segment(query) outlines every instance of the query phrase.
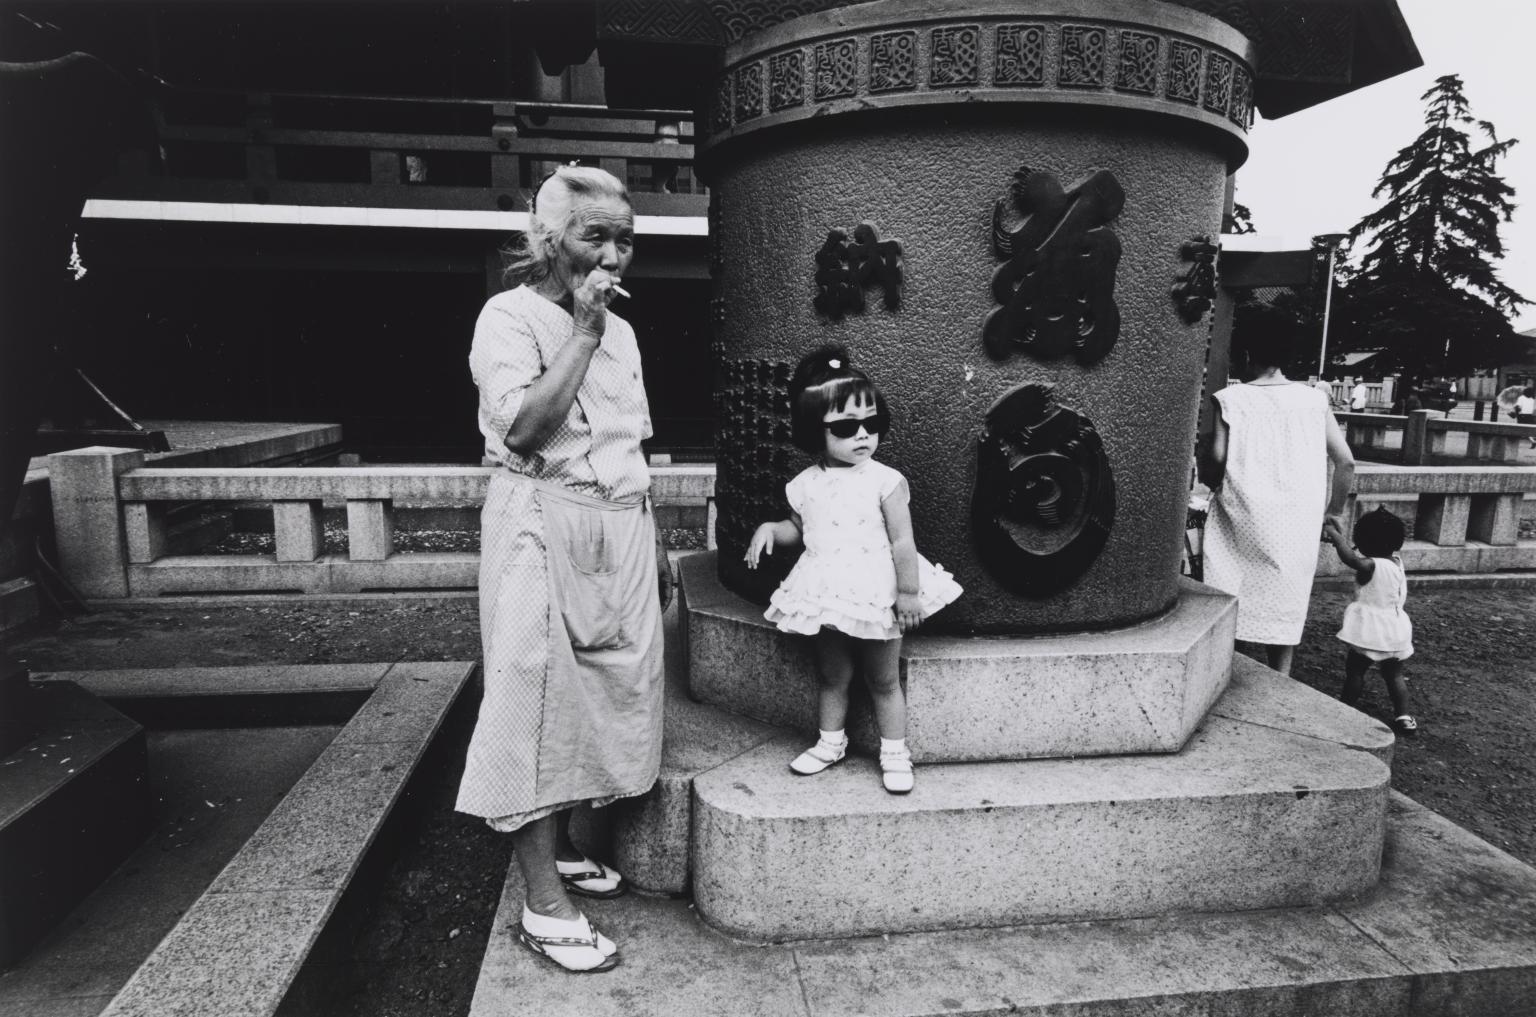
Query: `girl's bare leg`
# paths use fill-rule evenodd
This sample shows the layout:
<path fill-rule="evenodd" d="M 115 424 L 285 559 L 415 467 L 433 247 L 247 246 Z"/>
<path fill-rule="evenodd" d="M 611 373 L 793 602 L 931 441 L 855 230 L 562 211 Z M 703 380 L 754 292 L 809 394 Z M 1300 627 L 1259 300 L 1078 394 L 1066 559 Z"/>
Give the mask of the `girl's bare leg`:
<path fill-rule="evenodd" d="M 901 639 L 883 641 L 857 640 L 857 644 L 860 666 L 871 695 L 873 710 L 880 736 L 887 739 L 903 739 L 906 735 L 906 700 L 900 683 L 899 658 Z"/>
<path fill-rule="evenodd" d="M 1370 659 L 1352 649 L 1347 652 L 1346 661 L 1346 677 L 1340 697 L 1341 701 L 1347 705 L 1357 707 L 1363 692 L 1364 678 L 1371 664 Z"/>
<path fill-rule="evenodd" d="M 1402 676 L 1403 661 L 1398 659 L 1380 661 L 1381 675 L 1386 685 L 1392 704 L 1394 717 L 1410 714 L 1406 684 Z"/>
<path fill-rule="evenodd" d="M 537 819 L 511 833 L 518 865 L 524 880 L 527 907 L 537 914 L 569 921 L 580 918 L 579 911 L 566 893 L 555 866 L 557 830 L 560 820 L 556 816 L 565 815 L 564 822 L 569 823 L 568 809 L 566 812 Z"/>
<path fill-rule="evenodd" d="M 837 731 L 844 729 L 848 708 L 849 688 L 853 673 L 854 659 L 850 636 L 829 628 L 822 628 L 815 638 L 815 654 L 819 681 L 818 694 L 818 712 L 820 729 L 824 731 Z"/>

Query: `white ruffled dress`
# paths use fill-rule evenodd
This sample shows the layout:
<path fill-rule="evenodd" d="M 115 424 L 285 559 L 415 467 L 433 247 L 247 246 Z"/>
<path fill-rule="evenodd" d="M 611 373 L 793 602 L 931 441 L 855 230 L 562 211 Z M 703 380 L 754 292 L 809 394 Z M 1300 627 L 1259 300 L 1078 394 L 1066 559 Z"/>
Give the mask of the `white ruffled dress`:
<path fill-rule="evenodd" d="M 881 504 L 888 496 L 908 500 L 908 488 L 901 473 L 876 461 L 868 460 L 856 466 L 830 469 L 817 464 L 799 473 L 786 487 L 787 502 L 801 518 L 804 553 L 772 596 L 765 617 L 782 631 L 812 636 L 825 625 L 860 639 L 891 640 L 902 635 L 894 617 L 897 575 Z M 919 597 L 926 616 L 954 601 L 963 590 L 949 572 L 919 555 Z"/>
<path fill-rule="evenodd" d="M 1336 637 L 1358 652 L 1375 661 L 1394 659 L 1405 660 L 1414 653 L 1412 642 L 1412 624 L 1404 609 L 1407 593 L 1406 577 L 1400 558 L 1394 555 L 1390 558 L 1374 558 L 1375 567 L 1370 580 L 1366 584 L 1357 586 L 1354 601 L 1346 607 L 1341 628 Z"/>

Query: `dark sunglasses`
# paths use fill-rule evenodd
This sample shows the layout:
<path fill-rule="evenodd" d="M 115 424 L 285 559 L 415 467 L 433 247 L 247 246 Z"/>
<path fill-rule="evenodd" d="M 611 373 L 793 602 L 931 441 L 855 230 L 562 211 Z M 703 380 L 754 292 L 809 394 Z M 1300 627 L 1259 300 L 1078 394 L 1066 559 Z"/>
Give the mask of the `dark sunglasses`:
<path fill-rule="evenodd" d="M 862 418 L 846 418 L 834 421 L 824 422 L 824 427 L 834 436 L 841 439 L 853 438 L 862 427 L 872 436 L 881 436 L 889 430 L 889 416 L 885 413 L 878 412 L 870 416 Z"/>

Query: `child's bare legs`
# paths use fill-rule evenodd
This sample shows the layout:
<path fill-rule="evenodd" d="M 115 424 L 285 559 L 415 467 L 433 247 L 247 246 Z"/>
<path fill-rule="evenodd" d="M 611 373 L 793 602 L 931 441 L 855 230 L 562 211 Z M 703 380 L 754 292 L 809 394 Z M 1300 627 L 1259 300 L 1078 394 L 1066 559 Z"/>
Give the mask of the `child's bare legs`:
<path fill-rule="evenodd" d="M 854 649 L 850 637 L 834 629 L 823 627 L 815 638 L 815 652 L 819 683 L 818 688 L 818 709 L 819 725 L 822 731 L 841 731 L 845 727 L 849 698 L 849 690 L 854 668 Z"/>
<path fill-rule="evenodd" d="M 883 641 L 857 640 L 859 663 L 871 696 L 873 710 L 880 735 L 887 739 L 904 739 L 906 734 L 906 701 L 900 684 L 899 659 L 901 639 Z"/>
<path fill-rule="evenodd" d="M 883 785 L 888 792 L 895 794 L 907 794 L 913 789 L 914 779 L 910 753 L 905 743 L 906 727 L 906 701 L 900 684 L 899 661 L 901 639 L 882 641 L 858 640 L 859 661 L 870 693 L 877 726 L 881 736 L 880 761 Z"/>
<path fill-rule="evenodd" d="M 1409 714 L 1407 687 L 1402 675 L 1403 660 L 1394 659 L 1380 661 L 1381 673 L 1392 703 L 1394 716 L 1399 717 Z"/>
<path fill-rule="evenodd" d="M 819 734 L 817 743 L 790 762 L 790 770 L 802 776 L 813 775 L 842 760 L 846 756 L 847 740 L 844 729 L 848 708 L 848 699 L 854 664 L 853 648 L 848 637 L 838 631 L 823 627 L 815 637 L 814 643 L 818 680 L 818 714 Z"/>
<path fill-rule="evenodd" d="M 1346 658 L 1346 675 L 1340 698 L 1346 705 L 1357 707 L 1363 691 L 1364 678 L 1371 665 L 1371 660 L 1353 649 L 1349 649 Z"/>

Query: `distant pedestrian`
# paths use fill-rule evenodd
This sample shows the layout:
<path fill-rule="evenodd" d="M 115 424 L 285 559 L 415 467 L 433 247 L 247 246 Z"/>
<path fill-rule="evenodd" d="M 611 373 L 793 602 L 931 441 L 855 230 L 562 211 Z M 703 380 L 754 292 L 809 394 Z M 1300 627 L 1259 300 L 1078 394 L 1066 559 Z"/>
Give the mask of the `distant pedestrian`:
<path fill-rule="evenodd" d="M 1380 506 L 1355 523 L 1353 547 L 1336 521 L 1325 524 L 1325 535 L 1335 547 L 1342 562 L 1356 573 L 1355 599 L 1346 608 L 1338 638 L 1348 646 L 1345 681 L 1340 698 L 1346 705 L 1359 706 L 1365 675 L 1373 663 L 1378 664 L 1392 703 L 1394 730 L 1409 737 L 1418 732 L 1418 723 L 1409 710 L 1407 687 L 1402 674 L 1403 662 L 1413 654 L 1412 625 L 1403 607 L 1407 594 L 1406 576 L 1399 553 L 1407 534 L 1402 519 Z"/>
<path fill-rule="evenodd" d="M 1522 424 L 1536 424 L 1536 386 L 1526 386 L 1515 400 L 1515 406 L 1516 422 Z M 1536 448 L 1536 436 L 1531 436 L 1529 440 L 1532 448 Z"/>
<path fill-rule="evenodd" d="M 1368 388 L 1365 381 L 1362 377 L 1356 383 L 1351 390 L 1349 400 L 1349 411 L 1359 413 L 1365 410 L 1368 399 Z"/>
<path fill-rule="evenodd" d="M 1269 666 L 1287 675 L 1305 623 L 1325 512 L 1339 522 L 1354 476 L 1354 460 L 1325 398 L 1312 387 L 1287 380 L 1279 366 L 1290 362 L 1301 332 L 1292 316 L 1262 304 L 1243 311 L 1234 332 L 1241 337 L 1250 381 L 1217 391 L 1215 425 L 1204 462 L 1206 483 L 1215 491 L 1205 531 L 1203 581 L 1239 598 L 1236 639 L 1263 645 Z M 1327 475 L 1330 461 L 1334 469 L 1331 485 Z"/>

